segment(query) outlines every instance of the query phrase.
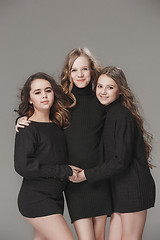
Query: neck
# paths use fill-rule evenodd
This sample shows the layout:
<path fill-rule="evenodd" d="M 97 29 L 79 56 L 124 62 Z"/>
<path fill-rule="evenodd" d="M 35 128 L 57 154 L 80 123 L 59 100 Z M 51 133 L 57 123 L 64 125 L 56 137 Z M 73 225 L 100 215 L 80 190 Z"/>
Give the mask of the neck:
<path fill-rule="evenodd" d="M 49 112 L 34 112 L 34 114 L 28 119 L 32 121 L 43 122 L 51 122 L 50 118 L 49 117 Z"/>
<path fill-rule="evenodd" d="M 75 95 L 81 95 L 79 96 L 83 95 L 81 96 L 85 95 L 89 95 L 92 94 L 92 83 L 90 82 L 87 86 L 83 88 L 79 88 L 74 85 L 73 86 L 72 93 Z"/>
<path fill-rule="evenodd" d="M 122 100 L 120 95 L 119 98 L 114 101 L 108 105 L 106 107 L 107 111 L 108 110 L 113 107 L 120 103 L 122 103 Z"/>

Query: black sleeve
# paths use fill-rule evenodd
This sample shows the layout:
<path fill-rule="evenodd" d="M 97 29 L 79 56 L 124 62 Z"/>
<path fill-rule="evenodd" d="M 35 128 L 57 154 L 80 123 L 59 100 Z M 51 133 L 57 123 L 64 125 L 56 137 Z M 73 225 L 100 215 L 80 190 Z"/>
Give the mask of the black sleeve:
<path fill-rule="evenodd" d="M 104 148 L 104 161 L 102 164 L 90 169 L 86 169 L 84 172 L 86 177 L 88 181 L 92 182 L 108 178 L 113 176 L 117 174 L 126 169 L 129 165 L 133 158 L 135 141 L 135 127 L 136 123 L 134 118 L 129 115 L 130 116 L 123 116 L 116 121 L 115 122 L 114 129 L 110 129 L 108 134 L 114 134 L 114 141 L 112 142 L 110 141 L 109 136 L 104 134 L 104 138 L 103 147 L 109 148 L 112 152 L 109 157 L 107 153 L 108 153 Z"/>
<path fill-rule="evenodd" d="M 36 129 L 32 126 L 30 126 L 23 129 L 22 129 L 17 133 L 16 134 L 15 141 L 14 160 L 14 164 L 16 172 L 22 176 L 29 179 L 33 179 L 41 177 L 48 178 L 56 177 L 62 179 L 69 178 L 67 177 L 72 175 L 72 169 L 67 165 L 57 165 L 53 166 L 45 165 L 46 166 L 39 164 L 39 160 L 36 156 L 36 152 L 38 144 L 38 140 L 37 133 Z"/>

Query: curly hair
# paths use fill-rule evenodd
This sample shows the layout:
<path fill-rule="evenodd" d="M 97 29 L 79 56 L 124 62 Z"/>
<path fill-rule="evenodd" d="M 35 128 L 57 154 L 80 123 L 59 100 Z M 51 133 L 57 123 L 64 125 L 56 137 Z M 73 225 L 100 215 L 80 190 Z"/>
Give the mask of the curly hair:
<path fill-rule="evenodd" d="M 29 102 L 31 86 L 31 84 L 34 80 L 38 79 L 42 79 L 47 81 L 50 83 L 54 93 L 54 101 L 53 105 L 50 110 L 50 120 L 54 122 L 60 127 L 65 127 L 69 126 L 70 120 L 70 113 L 67 108 L 70 104 L 69 98 L 65 95 L 61 86 L 57 84 L 53 78 L 47 74 L 42 72 L 38 72 L 30 76 L 25 83 L 21 91 L 21 102 L 18 109 L 14 111 L 18 112 L 19 116 L 26 116 L 29 118 L 33 115 L 34 111 L 33 105 Z"/>
<path fill-rule="evenodd" d="M 99 76 L 104 74 L 113 79 L 116 83 L 118 87 L 121 94 L 121 100 L 123 105 L 130 110 L 130 112 L 134 115 L 139 126 L 141 130 L 143 137 L 145 145 L 148 162 L 149 167 L 151 168 L 154 166 L 151 164 L 150 155 L 152 148 L 151 144 L 153 136 L 147 131 L 145 129 L 143 125 L 144 120 L 143 119 L 139 111 L 139 104 L 137 100 L 129 87 L 124 73 L 120 68 L 113 66 L 108 66 L 103 69 L 102 70 Z"/>
<path fill-rule="evenodd" d="M 78 57 L 83 56 L 87 57 L 89 61 L 90 65 L 91 77 L 91 81 L 94 88 L 95 82 L 101 70 L 101 66 L 100 65 L 93 55 L 91 53 L 88 48 L 76 48 L 69 52 L 67 56 L 62 70 L 61 77 L 61 84 L 66 95 L 67 94 L 73 102 L 70 106 L 71 107 L 75 106 L 76 104 L 76 99 L 72 92 L 71 93 L 73 86 L 73 82 L 71 78 L 71 69 L 74 62 Z"/>

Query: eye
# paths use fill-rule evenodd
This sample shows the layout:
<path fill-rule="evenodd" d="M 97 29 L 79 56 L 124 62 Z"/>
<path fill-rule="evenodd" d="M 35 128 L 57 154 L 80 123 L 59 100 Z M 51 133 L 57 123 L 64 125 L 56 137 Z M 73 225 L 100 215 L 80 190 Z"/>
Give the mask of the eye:
<path fill-rule="evenodd" d="M 108 86 L 109 89 L 115 89 L 111 86 Z"/>
<path fill-rule="evenodd" d="M 75 69 L 71 69 L 71 72 L 75 72 L 77 70 Z"/>
<path fill-rule="evenodd" d="M 40 94 L 40 91 L 36 91 L 38 92 L 35 92 L 35 96 L 36 95 Z"/>
<path fill-rule="evenodd" d="M 89 68 L 85 67 L 81 70 L 89 70 Z"/>
<path fill-rule="evenodd" d="M 102 85 L 97 85 L 97 88 L 102 88 Z"/>
<path fill-rule="evenodd" d="M 51 91 L 52 93 L 52 89 L 47 89 L 46 92 L 50 93 Z"/>

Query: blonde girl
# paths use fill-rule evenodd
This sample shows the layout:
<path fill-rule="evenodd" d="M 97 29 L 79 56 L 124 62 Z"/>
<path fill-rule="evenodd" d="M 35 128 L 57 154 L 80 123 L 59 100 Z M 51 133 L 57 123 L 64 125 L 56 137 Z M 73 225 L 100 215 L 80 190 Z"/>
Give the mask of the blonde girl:
<path fill-rule="evenodd" d="M 61 82 L 64 92 L 70 97 L 71 101 L 70 109 L 71 115 L 71 123 L 69 128 L 65 130 L 69 156 L 69 163 L 74 166 L 78 167 L 77 171 L 81 168 L 89 168 L 97 166 L 100 162 L 100 139 L 103 126 L 104 123 L 105 109 L 97 100 L 93 90 L 99 73 L 101 68 L 97 61 L 87 48 L 75 48 L 67 55 L 61 75 Z M 68 208 L 70 216 L 76 230 L 79 240 L 105 240 L 105 228 L 107 216 L 111 214 L 112 210 L 110 194 L 110 189 L 108 180 L 104 180 L 94 184 L 86 182 L 76 184 L 69 182 L 65 191 Z M 72 167 L 73 171 L 76 167 Z"/>

